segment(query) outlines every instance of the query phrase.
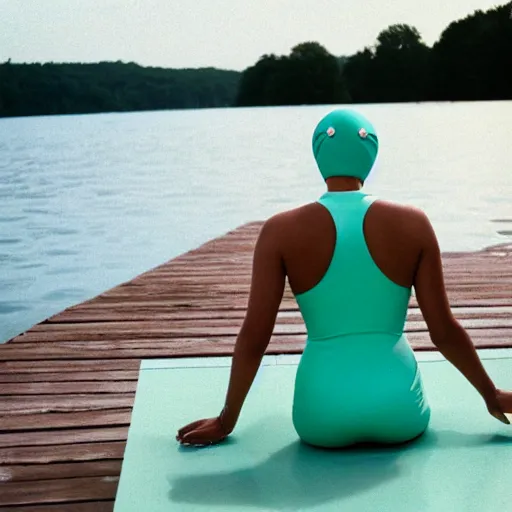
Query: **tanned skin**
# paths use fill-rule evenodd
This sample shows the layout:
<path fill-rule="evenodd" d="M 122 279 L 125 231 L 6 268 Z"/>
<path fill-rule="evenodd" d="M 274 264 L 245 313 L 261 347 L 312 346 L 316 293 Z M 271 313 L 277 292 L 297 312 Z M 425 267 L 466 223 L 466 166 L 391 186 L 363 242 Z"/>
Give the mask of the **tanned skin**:
<path fill-rule="evenodd" d="M 329 213 L 320 203 L 313 203 L 276 215 L 265 222 L 259 234 L 254 253 L 251 288 L 247 312 L 235 345 L 229 384 L 223 410 L 218 417 L 199 420 L 185 426 L 178 431 L 176 438 L 183 445 L 208 445 L 220 442 L 232 432 L 271 338 L 287 278 L 293 293 L 302 293 L 314 287 L 325 274 L 333 255 L 336 238 L 335 226 Z M 512 392 L 497 389 L 482 365 L 470 337 L 452 314 L 445 289 L 440 249 L 433 227 L 425 214 L 417 208 L 376 200 L 370 207 L 365 218 L 364 231 L 367 244 L 375 263 L 388 278 L 401 286 L 414 287 L 417 300 L 428 328 L 431 339 L 442 355 L 462 373 L 481 396 L 490 414 L 505 424 L 511 423 L 505 415 L 512 413 Z M 328 191 L 335 192 L 359 190 L 363 185 L 356 178 L 334 177 L 327 180 Z"/>

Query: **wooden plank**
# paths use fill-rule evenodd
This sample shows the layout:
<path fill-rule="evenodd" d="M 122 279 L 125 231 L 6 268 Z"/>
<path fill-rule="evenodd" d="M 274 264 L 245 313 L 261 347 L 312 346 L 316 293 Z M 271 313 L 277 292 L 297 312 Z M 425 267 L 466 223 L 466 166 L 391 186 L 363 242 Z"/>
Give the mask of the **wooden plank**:
<path fill-rule="evenodd" d="M 50 319 L 43 324 L 49 329 L 50 325 L 83 324 L 98 322 L 160 322 L 181 322 L 184 326 L 189 322 L 215 320 L 233 321 L 242 320 L 245 316 L 245 310 L 212 311 L 204 310 L 178 311 L 169 310 L 166 306 L 161 312 L 157 306 L 145 308 L 141 306 L 118 308 L 112 306 L 111 308 L 75 309 L 64 312 Z M 490 306 L 491 307 L 474 307 L 471 311 L 459 312 L 460 308 L 453 307 L 455 316 L 460 319 L 479 318 L 510 318 L 512 314 L 512 307 L 499 308 Z M 278 322 L 289 323 L 299 323 L 303 321 L 298 308 L 290 312 L 281 311 L 278 315 Z M 408 319 L 416 321 L 422 318 L 417 308 L 409 308 Z"/>
<path fill-rule="evenodd" d="M 210 345 L 217 352 L 221 350 L 228 351 L 225 353 L 231 354 L 235 341 L 235 336 L 223 336 L 224 337 L 168 339 L 153 340 L 149 339 L 138 339 L 89 342 L 58 342 L 11 344 L 0 348 L 0 359 L 4 361 L 40 360 L 57 359 L 74 359 L 78 350 L 83 359 L 115 358 L 146 358 L 178 356 L 180 349 L 186 346 L 193 346 L 200 347 Z M 273 336 L 274 342 L 287 341 L 295 342 L 299 338 L 303 340 L 304 336 Z"/>
<path fill-rule="evenodd" d="M 215 298 L 207 297 L 201 299 L 190 295 L 183 298 L 168 295 L 164 296 L 156 294 L 150 296 L 138 295 L 140 296 L 130 295 L 108 299 L 102 299 L 98 304 L 98 308 L 102 309 L 117 306 L 133 307 L 137 305 L 143 305 L 148 307 L 156 303 L 162 306 L 166 305 L 169 309 L 182 310 L 203 310 L 207 311 L 232 309 L 245 311 L 247 306 L 247 299 L 236 294 L 219 296 Z M 509 290 L 493 292 L 490 288 L 474 292 L 454 294 L 447 293 L 452 307 L 487 306 L 512 306 L 512 297 Z M 297 310 L 297 306 L 292 298 L 285 297 L 281 309 Z M 414 296 L 411 300 L 411 306 L 418 307 Z"/>
<path fill-rule="evenodd" d="M 37 396 L 25 395 L 18 395 L 4 396 L 0 402 L 0 415 L 12 415 L 57 412 L 69 412 L 88 411 L 106 409 L 114 409 L 132 406 L 135 394 L 136 393 L 112 394 L 96 395 L 70 394 L 62 395 L 41 395 Z"/>
<path fill-rule="evenodd" d="M 164 300 L 160 300 L 158 297 L 148 298 L 141 300 L 130 300 L 129 296 L 127 300 L 108 300 L 98 296 L 94 303 L 85 303 L 66 310 L 63 312 L 72 312 L 80 310 L 104 310 L 105 308 L 122 310 L 125 308 L 147 309 L 159 308 L 160 310 L 181 312 L 190 311 L 219 311 L 223 312 L 236 311 L 246 311 L 246 305 L 230 301 L 223 304 L 220 300 L 213 304 L 198 300 L 196 301 L 196 305 L 192 305 L 188 302 L 181 304 L 177 302 L 171 305 Z M 297 303 L 290 305 L 289 309 L 297 310 Z M 52 319 L 58 319 L 60 314 L 52 316 Z M 287 309 L 281 305 L 281 310 Z"/>
<path fill-rule="evenodd" d="M 204 318 L 205 319 L 183 320 L 174 320 L 169 323 L 152 319 L 148 319 L 143 323 L 134 320 L 123 321 L 101 322 L 93 321 L 86 323 L 71 324 L 67 323 L 51 323 L 38 325 L 31 330 L 33 337 L 42 341 L 47 340 L 46 336 L 53 341 L 60 341 L 54 336 L 66 336 L 65 342 L 77 339 L 84 339 L 92 331 L 101 331 L 112 340 L 116 334 L 128 334 L 144 332 L 150 337 L 154 334 L 166 334 L 170 337 L 175 333 L 182 337 L 184 332 L 194 332 L 194 328 L 203 330 L 207 333 L 214 328 L 223 329 L 233 329 L 236 335 L 242 324 L 243 318 L 220 319 Z M 512 327 L 512 317 L 510 313 L 503 314 L 473 315 L 458 315 L 459 320 L 468 328 L 479 326 L 484 327 L 494 327 L 498 320 L 501 327 Z M 300 333 L 304 332 L 304 322 L 298 313 L 296 316 L 278 317 L 274 331 L 275 334 L 287 334 L 301 327 Z M 409 315 L 407 325 L 412 329 L 420 322 L 424 324 L 421 314 Z M 26 336 L 23 341 L 31 341 L 30 337 Z"/>
<path fill-rule="evenodd" d="M 18 346 L 24 344 L 28 346 L 32 343 L 42 344 L 62 342 L 62 346 L 69 346 L 69 343 L 98 342 L 113 342 L 127 340 L 166 340 L 190 338 L 202 338 L 237 337 L 241 325 L 234 323 L 230 325 L 218 326 L 214 325 L 210 326 L 195 322 L 187 327 L 183 327 L 163 324 L 149 325 L 137 323 L 111 323 L 103 324 L 99 323 L 84 325 L 75 325 L 68 330 L 60 330 L 34 331 L 26 335 L 23 339 L 19 341 Z M 461 324 L 467 329 L 487 328 L 491 329 L 506 328 L 512 327 L 512 319 L 508 318 L 492 319 L 479 319 L 461 320 Z M 305 324 L 301 323 L 277 324 L 274 330 L 274 338 L 283 335 L 306 335 Z M 426 330 L 425 322 L 407 322 L 406 327 L 406 332 L 422 330 Z M 8 345 L 6 353 L 11 349 Z"/>
<path fill-rule="evenodd" d="M 30 373 L 18 373 L 12 372 L 10 373 L 2 372 L 0 368 L 0 394 L 5 383 L 29 383 L 72 382 L 98 382 L 105 383 L 119 381 L 137 381 L 139 373 L 138 371 L 124 371 L 120 370 L 112 371 L 107 371 L 71 372 L 56 373 L 42 372 L 35 371 Z"/>
<path fill-rule="evenodd" d="M 24 373 L 51 373 L 56 372 L 65 373 L 107 371 L 123 370 L 138 371 L 140 367 L 140 360 L 136 359 L 117 359 L 113 358 L 110 360 L 99 359 L 95 360 L 76 360 L 76 353 L 74 359 L 60 361 L 56 360 L 24 361 L 20 360 L 0 362 L 0 374 L 8 374 L 13 373 L 17 374 Z M 0 345 L 0 353 L 10 347 L 15 346 L 11 343 L 9 344 Z"/>
<path fill-rule="evenodd" d="M 490 348 L 503 348 L 510 347 L 510 330 L 505 329 L 496 334 L 489 331 L 484 331 L 480 332 L 476 331 L 469 332 L 469 334 L 475 347 L 479 349 Z M 420 333 L 409 333 L 407 337 L 412 347 L 416 350 L 435 350 L 435 347 L 432 343 L 428 334 L 419 332 Z"/>
<path fill-rule="evenodd" d="M 159 299 L 166 302 L 170 308 L 186 302 L 190 306 L 209 304 L 209 307 L 215 309 L 219 306 L 227 305 L 231 306 L 238 305 L 245 308 L 247 304 L 249 292 L 249 287 L 244 288 L 236 287 L 229 289 L 219 289 L 214 291 L 202 289 L 198 290 L 187 290 L 173 291 L 163 283 L 160 287 L 145 287 L 139 290 L 119 290 L 104 298 L 105 305 L 112 301 L 117 302 L 125 301 L 129 302 Z M 507 283 L 500 285 L 490 283 L 488 286 L 479 287 L 475 285 L 467 286 L 460 285 L 456 288 L 446 289 L 450 302 L 457 303 L 464 299 L 505 298 L 510 297 L 510 285 Z M 284 298 L 291 306 L 295 308 L 294 299 L 290 294 Z"/>
<path fill-rule="evenodd" d="M 0 496 L 0 506 L 26 504 L 61 503 L 80 501 L 113 499 L 116 493 L 118 484 L 118 478 L 110 476 L 104 476 L 100 477 L 86 477 L 69 479 L 14 482 L 10 482 L 2 484 Z"/>
<path fill-rule="evenodd" d="M 114 500 L 106 500 L 102 501 L 93 501 L 77 503 L 67 504 L 31 505 L 2 508 L 2 512 L 113 512 L 114 506 Z"/>
<path fill-rule="evenodd" d="M 189 311 L 202 312 L 206 313 L 210 311 L 226 312 L 229 311 L 240 311 L 245 313 L 247 304 L 230 300 L 223 303 L 219 299 L 214 303 L 209 302 L 198 299 L 193 302 L 189 301 L 182 304 L 175 302 L 171 304 L 167 301 L 158 299 L 158 297 L 148 298 L 142 300 L 136 299 L 130 300 L 130 298 L 117 300 L 108 300 L 98 297 L 94 303 L 85 304 L 76 306 L 65 311 L 65 313 L 70 312 L 86 310 L 94 311 L 115 310 L 121 311 L 126 310 L 128 318 L 130 309 L 141 310 L 153 309 L 152 310 L 184 312 Z M 463 299 L 459 298 L 454 299 L 453 296 L 450 303 L 452 308 L 463 307 L 508 307 L 512 306 L 512 296 L 492 297 L 484 299 L 471 296 Z M 292 300 L 284 300 L 280 308 L 281 311 L 297 311 L 297 304 Z M 409 306 L 416 308 L 418 307 L 416 299 L 413 295 Z M 51 318 L 58 321 L 59 315 L 55 315 Z"/>
<path fill-rule="evenodd" d="M 477 330 L 488 330 L 490 331 L 500 329 L 512 329 L 512 318 L 490 318 L 483 318 L 459 319 L 459 323 L 468 331 Z M 406 333 L 426 331 L 428 330 L 427 326 L 423 319 L 418 321 L 409 321 L 406 323 L 405 330 Z"/>
<path fill-rule="evenodd" d="M 133 381 L 113 381 L 58 382 L 14 383 L 3 383 L 0 387 L 0 396 L 4 395 L 25 395 L 58 394 L 78 394 L 117 393 L 135 393 L 137 383 L 134 379 Z"/>
<path fill-rule="evenodd" d="M 177 338 L 183 339 L 183 332 L 192 337 L 208 336 L 208 340 L 227 336 L 234 337 L 239 333 L 240 325 L 213 326 L 209 328 L 207 324 L 203 325 L 199 322 L 195 322 L 193 327 L 187 327 L 183 326 L 172 329 L 161 327 L 152 323 L 146 328 L 139 323 L 109 323 L 103 327 L 98 323 L 86 325 L 74 326 L 75 330 L 51 330 L 43 332 L 34 333 L 22 342 L 26 344 L 35 341 L 40 337 L 38 344 L 44 343 L 65 342 L 67 347 L 71 343 L 93 343 L 96 348 L 107 341 L 118 348 L 122 348 L 124 341 L 150 338 L 158 342 L 165 339 L 167 343 L 175 343 L 168 338 Z M 462 326 L 466 329 L 503 329 L 512 327 L 512 317 L 503 316 L 499 317 L 459 319 Z M 287 323 L 277 324 L 274 330 L 274 338 L 283 335 L 296 335 L 305 336 L 307 331 L 301 319 L 289 318 Z M 427 331 L 426 323 L 422 320 L 408 321 L 405 327 L 405 332 Z M 93 335 L 101 331 L 101 335 Z"/>
<path fill-rule="evenodd" d="M 241 293 L 248 293 L 251 282 L 251 275 L 243 278 L 238 278 L 230 273 L 221 277 L 214 276 L 202 277 L 196 275 L 188 278 L 169 276 L 152 276 L 147 278 L 140 284 L 138 288 L 119 289 L 127 293 L 135 291 L 137 293 L 143 290 L 159 290 L 166 286 L 166 292 L 192 293 L 200 293 L 204 291 L 211 293 L 239 291 Z M 469 288 L 471 289 L 494 286 L 499 282 L 500 289 L 512 283 L 512 276 L 500 274 L 496 271 L 493 275 L 477 275 L 469 273 L 462 274 L 448 273 L 445 276 L 445 284 L 449 292 L 453 293 L 459 290 L 463 291 Z M 287 288 L 287 294 L 292 292 Z M 166 282 L 173 283 L 167 286 Z M 198 279 L 202 280 L 198 284 Z"/>
<path fill-rule="evenodd" d="M 167 306 L 163 305 L 160 312 L 158 306 L 142 307 L 138 306 L 127 308 L 119 308 L 113 307 L 108 309 L 102 308 L 96 308 L 69 310 L 50 318 L 44 325 L 53 324 L 84 323 L 96 321 L 106 322 L 107 321 L 127 321 L 138 322 L 147 320 L 170 321 L 189 321 L 213 319 L 243 319 L 245 316 L 245 310 L 225 310 L 217 311 L 213 310 L 181 311 L 170 310 Z"/>
<path fill-rule="evenodd" d="M 51 342 L 86 342 L 100 340 L 113 341 L 127 339 L 149 339 L 162 338 L 168 340 L 172 338 L 218 336 L 236 336 L 240 330 L 240 325 L 212 326 L 192 324 L 185 331 L 183 327 L 175 328 L 171 325 L 167 326 L 163 324 L 146 328 L 141 324 L 136 323 L 131 326 L 120 327 L 116 330 L 111 324 L 80 325 L 75 327 L 75 331 L 32 331 L 19 340 L 19 344 Z M 303 325 L 293 325 L 289 326 L 277 326 L 276 334 L 302 334 L 304 330 Z"/>
<path fill-rule="evenodd" d="M 62 479 L 69 478 L 95 476 L 119 476 L 122 463 L 122 459 L 112 459 L 110 460 L 88 461 L 77 463 L 73 462 L 59 463 L 37 464 L 0 465 L 0 483 L 42 480 Z"/>
<path fill-rule="evenodd" d="M 71 462 L 116 459 L 123 459 L 126 441 L 113 441 L 111 442 L 102 442 L 88 443 L 68 444 L 44 446 L 24 446 L 0 448 L 0 465 L 15 464 L 47 464 L 57 462 Z"/>
<path fill-rule="evenodd" d="M 0 416 L 0 430 L 5 432 L 38 430 L 57 428 L 65 428 L 89 426 L 118 426 L 129 425 L 132 411 L 131 407 L 129 408 L 119 408 L 108 410 L 103 410 L 85 411 L 66 413 L 51 413 L 47 412 L 34 414 L 6 415 Z"/>
<path fill-rule="evenodd" d="M 91 442 L 114 441 L 127 441 L 128 426 L 123 427 L 76 428 L 74 429 L 60 429 L 44 431 L 44 433 L 31 431 L 26 432 L 6 433 L 0 433 L 0 448 L 27 446 L 32 446 L 83 443 Z"/>
<path fill-rule="evenodd" d="M 235 337 L 228 340 L 224 338 L 220 339 L 193 338 L 188 340 L 174 340 L 173 344 L 167 340 L 163 340 L 159 343 L 148 340 L 134 340 L 100 343 L 83 342 L 80 348 L 80 342 L 60 343 L 46 343 L 18 344 L 12 348 L 0 350 L 0 360 L 7 361 L 62 359 L 75 359 L 77 350 L 81 349 L 81 356 L 85 359 L 112 358 L 116 359 L 123 358 L 137 358 L 140 362 L 140 358 L 155 358 L 178 357 L 187 346 L 187 353 L 199 354 L 208 347 L 208 354 L 232 354 Z"/>

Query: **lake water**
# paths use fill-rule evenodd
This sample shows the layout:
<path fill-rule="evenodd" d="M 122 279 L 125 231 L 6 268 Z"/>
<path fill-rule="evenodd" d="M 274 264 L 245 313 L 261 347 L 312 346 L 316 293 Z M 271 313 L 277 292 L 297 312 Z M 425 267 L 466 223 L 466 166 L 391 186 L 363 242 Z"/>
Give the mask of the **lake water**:
<path fill-rule="evenodd" d="M 310 150 L 311 133 L 317 122 L 331 107 L 308 107 L 179 111 L 6 119 L 0 119 L 0 341 L 8 339 L 54 313 L 93 296 L 237 226 L 316 199 L 324 189 Z M 378 163 L 365 188 L 379 196 L 420 206 L 430 215 L 443 250 L 473 250 L 511 240 L 512 228 L 512 102 L 486 103 L 422 104 L 357 106 L 377 126 L 381 147 Z"/>

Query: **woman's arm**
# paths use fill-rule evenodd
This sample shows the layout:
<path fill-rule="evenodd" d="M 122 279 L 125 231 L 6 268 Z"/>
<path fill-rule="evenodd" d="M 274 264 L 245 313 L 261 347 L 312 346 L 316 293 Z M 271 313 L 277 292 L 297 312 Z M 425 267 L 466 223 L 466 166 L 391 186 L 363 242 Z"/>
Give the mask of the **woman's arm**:
<path fill-rule="evenodd" d="M 176 439 L 185 444 L 210 444 L 223 439 L 234 429 L 244 402 L 260 365 L 273 331 L 278 311 L 283 295 L 286 275 L 279 243 L 280 229 L 280 217 L 276 216 L 268 220 L 263 226 L 258 237 L 254 253 L 250 294 L 247 312 L 235 345 L 229 384 L 224 407 L 219 417 L 206 420 L 200 420 L 181 428 Z"/>
<path fill-rule="evenodd" d="M 422 248 L 414 284 L 418 303 L 428 327 L 432 341 L 446 359 L 451 363 L 463 374 L 479 393 L 486 403 L 490 411 L 496 418 L 505 423 L 509 423 L 500 404 L 499 393 L 482 364 L 469 336 L 465 330 L 454 317 L 451 311 L 444 284 L 441 254 L 436 236 L 429 220 L 424 214 L 420 214 Z"/>
<path fill-rule="evenodd" d="M 269 342 L 274 328 L 278 311 L 283 295 L 286 275 L 279 245 L 279 239 L 280 229 L 278 216 L 266 222 L 261 231 L 255 248 L 251 286 L 247 312 L 235 345 L 230 380 L 222 416 L 222 421 L 226 428 L 230 431 L 234 428 L 244 402 L 251 386 Z"/>

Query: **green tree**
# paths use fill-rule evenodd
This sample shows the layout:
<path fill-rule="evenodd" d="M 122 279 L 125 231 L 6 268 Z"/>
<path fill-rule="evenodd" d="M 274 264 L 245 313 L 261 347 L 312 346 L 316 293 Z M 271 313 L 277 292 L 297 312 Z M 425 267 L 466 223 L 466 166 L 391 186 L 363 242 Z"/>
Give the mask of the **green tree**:
<path fill-rule="evenodd" d="M 281 79 L 283 64 L 283 59 L 273 54 L 269 55 L 264 55 L 252 66 L 248 68 L 243 72 L 240 80 L 236 104 L 239 106 L 255 106 L 274 105 L 278 104 L 281 97 L 285 94 L 284 85 Z"/>
<path fill-rule="evenodd" d="M 342 103 L 348 101 L 348 95 L 342 79 L 341 70 L 337 58 L 332 55 L 322 46 L 315 42 L 308 42 L 297 45 L 293 48 L 289 57 L 291 68 L 291 79 L 290 88 L 294 93 L 293 104 L 303 104 Z"/>
<path fill-rule="evenodd" d="M 293 47 L 289 56 L 263 55 L 255 65 L 248 68 L 242 73 L 237 101 L 238 106 L 289 105 L 332 103 L 339 103 L 349 100 L 341 75 L 338 59 L 332 55 L 322 46 L 315 42 L 305 42 Z"/>
<path fill-rule="evenodd" d="M 471 15 L 450 24 L 441 35 L 440 39 L 434 46 L 432 52 L 432 92 L 435 100 L 491 100 L 512 98 L 512 1 L 507 4 L 485 12 L 477 11 Z"/>
<path fill-rule="evenodd" d="M 380 32 L 374 48 L 367 48 L 351 57 L 345 65 L 343 72 L 350 96 L 354 102 L 396 102 L 419 101 L 427 99 L 428 95 L 428 85 L 429 47 L 422 42 L 421 35 L 415 27 L 397 23 Z"/>
<path fill-rule="evenodd" d="M 373 102 L 376 96 L 375 89 L 376 85 L 374 79 L 375 70 L 373 65 L 374 53 L 370 48 L 366 48 L 362 51 L 358 51 L 355 55 L 349 57 L 342 69 L 342 74 L 346 84 L 351 100 L 355 103 L 360 103 Z"/>
<path fill-rule="evenodd" d="M 416 28 L 405 24 L 396 24 L 390 26 L 379 34 L 377 38 L 377 54 L 380 52 L 384 52 L 397 51 L 407 49 L 413 49 L 422 44 L 421 41 L 421 36 Z"/>
<path fill-rule="evenodd" d="M 375 95 L 376 101 L 389 102 L 421 101 L 427 99 L 428 69 L 430 48 L 422 42 L 421 36 L 417 29 L 408 25 L 392 25 L 378 35 L 375 51 L 373 78 L 376 82 Z"/>

